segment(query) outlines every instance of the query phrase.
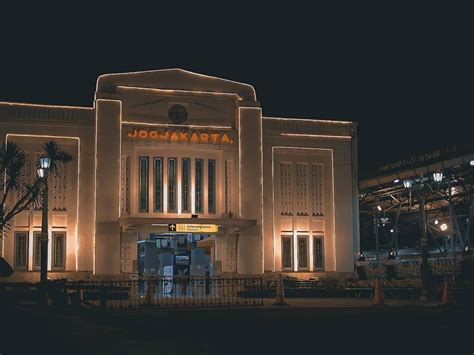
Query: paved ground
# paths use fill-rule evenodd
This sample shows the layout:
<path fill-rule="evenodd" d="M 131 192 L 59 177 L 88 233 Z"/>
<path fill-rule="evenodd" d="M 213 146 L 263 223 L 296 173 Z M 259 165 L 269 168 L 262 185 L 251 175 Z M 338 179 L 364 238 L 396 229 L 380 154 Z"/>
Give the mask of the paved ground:
<path fill-rule="evenodd" d="M 459 306 L 436 308 L 434 304 L 422 305 L 414 301 L 388 301 L 389 307 L 371 307 L 368 299 L 288 299 L 292 306 L 278 308 L 267 306 L 256 309 L 157 311 L 145 313 L 141 312 L 123 312 L 101 315 L 71 310 L 58 311 L 26 307 L 5 307 L 1 310 L 0 355 L 23 354 L 198 354 L 260 354 L 447 354 L 451 355 L 473 354 L 472 341 L 472 311 Z"/>

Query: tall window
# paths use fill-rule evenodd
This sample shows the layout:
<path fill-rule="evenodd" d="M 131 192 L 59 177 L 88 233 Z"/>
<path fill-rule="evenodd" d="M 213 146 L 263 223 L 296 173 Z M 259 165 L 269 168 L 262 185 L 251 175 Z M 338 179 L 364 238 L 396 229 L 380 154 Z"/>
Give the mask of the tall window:
<path fill-rule="evenodd" d="M 65 266 L 65 242 L 66 236 L 64 232 L 55 232 L 53 233 L 52 248 L 53 264 L 52 266 L 56 268 L 64 268 Z"/>
<path fill-rule="evenodd" d="M 40 232 L 36 232 L 34 233 L 33 246 L 33 251 L 34 249 L 33 258 L 33 265 L 36 269 L 37 268 L 41 266 L 41 234 Z"/>
<path fill-rule="evenodd" d="M 313 242 L 313 254 L 314 266 L 314 270 L 324 270 L 323 249 L 323 237 L 314 237 Z"/>
<path fill-rule="evenodd" d="M 176 194 L 177 196 L 176 189 L 177 169 L 176 158 L 168 158 L 168 212 L 176 212 L 177 208 L 176 203 Z"/>
<path fill-rule="evenodd" d="M 292 244 L 292 237 L 290 236 L 282 236 L 282 268 L 285 269 L 292 269 L 292 249 L 293 251 Z"/>
<path fill-rule="evenodd" d="M 203 211 L 203 201 L 202 197 L 203 187 L 203 160 L 201 159 L 196 159 L 195 162 L 195 212 L 198 213 L 202 213 Z"/>
<path fill-rule="evenodd" d="M 182 177 L 181 181 L 182 189 L 182 212 L 190 212 L 190 159 L 188 158 L 183 158 L 182 161 Z"/>
<path fill-rule="evenodd" d="M 148 163 L 149 165 L 148 157 L 139 157 L 139 212 L 148 212 L 148 168 L 149 170 Z"/>
<path fill-rule="evenodd" d="M 297 244 L 298 248 L 297 250 L 298 254 L 298 269 L 307 269 L 308 267 L 308 237 L 306 236 L 298 236 Z"/>
<path fill-rule="evenodd" d="M 214 160 L 208 160 L 208 213 L 216 213 L 216 161 Z"/>
<path fill-rule="evenodd" d="M 27 254 L 28 242 L 28 233 L 26 232 L 16 232 L 15 235 L 15 251 L 14 264 L 16 268 L 27 268 L 27 258 L 28 252 Z"/>
<path fill-rule="evenodd" d="M 159 157 L 155 157 L 154 160 L 154 212 L 163 212 L 163 158 Z"/>

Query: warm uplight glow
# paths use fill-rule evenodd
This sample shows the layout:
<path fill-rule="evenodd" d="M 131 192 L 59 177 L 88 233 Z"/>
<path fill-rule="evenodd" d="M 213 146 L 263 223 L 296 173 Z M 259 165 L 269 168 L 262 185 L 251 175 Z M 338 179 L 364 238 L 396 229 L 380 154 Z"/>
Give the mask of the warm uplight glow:
<path fill-rule="evenodd" d="M 440 228 L 442 231 L 446 231 L 448 228 L 447 224 L 446 223 L 442 223 L 444 224 L 441 224 Z"/>
<path fill-rule="evenodd" d="M 352 138 L 351 136 L 339 135 L 330 135 L 314 134 L 310 134 L 290 133 L 282 133 L 279 135 L 284 136 L 300 137 L 305 138 L 303 137 L 312 138 L 318 138 L 337 139 L 346 139 L 350 140 Z"/>
<path fill-rule="evenodd" d="M 443 173 L 441 172 L 434 172 L 433 174 L 433 178 L 435 182 L 441 182 L 443 178 Z"/>
<path fill-rule="evenodd" d="M 412 184 L 412 181 L 407 179 L 403 181 L 403 183 L 404 187 L 408 189 L 411 188 Z"/>

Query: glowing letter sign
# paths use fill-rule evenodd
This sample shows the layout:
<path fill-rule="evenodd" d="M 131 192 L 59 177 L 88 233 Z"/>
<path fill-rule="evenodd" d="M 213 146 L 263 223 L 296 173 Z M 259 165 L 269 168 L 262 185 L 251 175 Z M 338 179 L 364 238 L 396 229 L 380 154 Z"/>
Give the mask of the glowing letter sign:
<path fill-rule="evenodd" d="M 155 130 L 156 129 L 132 129 L 127 134 L 128 138 L 141 139 L 147 139 L 170 142 L 188 142 L 199 143 L 222 144 L 233 144 L 234 142 L 233 138 L 226 132 L 221 133 L 219 132 L 199 132 L 193 131 L 191 132 L 183 131 Z"/>

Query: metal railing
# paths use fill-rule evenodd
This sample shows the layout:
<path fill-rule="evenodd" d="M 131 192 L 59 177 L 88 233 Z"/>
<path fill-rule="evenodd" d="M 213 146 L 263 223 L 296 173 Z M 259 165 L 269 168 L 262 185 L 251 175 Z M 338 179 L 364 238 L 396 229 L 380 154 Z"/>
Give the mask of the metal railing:
<path fill-rule="evenodd" d="M 380 278 L 382 279 L 387 277 L 387 272 L 389 267 L 394 267 L 396 271 L 396 278 L 400 279 L 417 280 L 421 280 L 421 259 L 402 259 L 400 260 L 393 260 L 377 261 L 373 260 L 365 262 L 365 268 L 368 279 Z M 460 258 L 446 257 L 443 258 L 430 258 L 428 261 L 432 275 L 439 277 L 445 277 L 451 281 L 449 282 L 454 282 L 456 278 L 460 276 L 461 270 Z M 363 263 L 357 262 L 356 267 Z"/>
<path fill-rule="evenodd" d="M 71 281 L 66 284 L 68 303 L 85 305 L 94 308 L 99 308 L 112 310 L 119 309 L 155 308 L 206 308 L 229 307 L 250 307 L 263 305 L 263 300 L 261 296 L 263 285 L 262 278 L 258 277 L 177 277 L 165 276 L 130 280 L 94 281 Z"/>

